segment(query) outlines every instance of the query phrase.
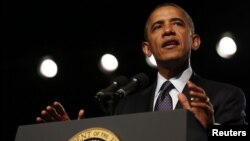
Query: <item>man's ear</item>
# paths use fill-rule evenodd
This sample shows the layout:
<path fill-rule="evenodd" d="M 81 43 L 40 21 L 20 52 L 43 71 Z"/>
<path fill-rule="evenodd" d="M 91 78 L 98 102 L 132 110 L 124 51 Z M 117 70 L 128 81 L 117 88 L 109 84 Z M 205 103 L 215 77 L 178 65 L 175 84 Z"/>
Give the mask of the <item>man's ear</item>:
<path fill-rule="evenodd" d="M 193 36 L 192 34 L 192 41 L 193 39 L 192 48 L 194 50 L 198 50 L 200 46 L 201 42 L 200 36 L 198 34 L 194 34 Z"/>
<path fill-rule="evenodd" d="M 142 43 L 143 54 L 144 52 L 145 56 L 149 57 L 153 54 L 152 53 L 150 49 L 150 45 L 149 42 L 145 41 Z"/>

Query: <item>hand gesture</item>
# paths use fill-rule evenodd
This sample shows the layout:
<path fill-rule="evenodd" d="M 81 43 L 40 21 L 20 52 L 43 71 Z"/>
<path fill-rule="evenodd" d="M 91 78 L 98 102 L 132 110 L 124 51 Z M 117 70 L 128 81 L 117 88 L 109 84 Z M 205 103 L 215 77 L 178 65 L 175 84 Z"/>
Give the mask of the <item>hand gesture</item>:
<path fill-rule="evenodd" d="M 203 127 L 207 128 L 208 125 L 214 123 L 214 111 L 213 106 L 205 92 L 202 88 L 189 81 L 188 80 L 187 85 L 189 89 L 189 93 L 191 97 L 191 102 L 189 103 L 186 96 L 183 94 L 182 93 L 178 95 L 178 97 L 184 109 L 191 111 L 200 122 L 203 126 Z"/>
<path fill-rule="evenodd" d="M 36 120 L 39 123 L 47 122 L 58 121 L 64 121 L 71 120 L 69 116 L 62 105 L 58 102 L 54 102 L 52 106 L 48 105 L 45 109 L 41 111 L 41 117 L 37 117 Z M 78 119 L 80 119 L 84 118 L 84 110 L 81 109 L 78 114 Z"/>

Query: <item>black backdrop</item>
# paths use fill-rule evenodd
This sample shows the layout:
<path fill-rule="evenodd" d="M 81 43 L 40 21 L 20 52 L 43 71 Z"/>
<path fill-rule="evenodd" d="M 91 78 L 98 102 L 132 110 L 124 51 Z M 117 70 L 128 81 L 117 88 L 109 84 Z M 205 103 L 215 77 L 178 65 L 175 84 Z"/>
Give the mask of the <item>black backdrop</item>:
<path fill-rule="evenodd" d="M 141 51 L 141 42 L 143 39 L 143 28 L 147 13 L 153 5 L 162 1 L 144 0 L 139 2 L 119 1 L 97 1 L 93 0 L 69 1 L 43 1 L 39 0 L 33 1 L 12 1 L 2 0 L 1 26 L 1 111 L 2 140 L 14 140 L 18 125 L 34 124 L 36 117 L 44 107 L 56 100 L 60 101 L 65 107 L 72 118 L 76 118 L 78 110 L 82 108 L 86 109 L 86 118 L 94 117 L 103 115 L 93 103 L 93 95 L 102 88 L 106 87 L 112 78 L 119 75 L 123 75 L 130 77 L 140 72 L 144 72 L 148 74 L 152 82 L 155 75 L 156 70 L 149 68 L 145 62 L 144 57 Z M 249 52 L 248 39 L 250 36 L 249 21 L 250 13 L 246 2 L 240 1 L 233 1 L 222 4 L 210 1 L 188 0 L 184 1 L 175 1 L 188 10 L 194 21 L 196 26 L 196 32 L 202 37 L 202 44 L 199 51 L 193 52 L 192 57 L 192 67 L 197 73 L 206 78 L 218 81 L 230 83 L 240 87 L 244 90 L 248 101 L 250 90 L 248 86 L 249 74 Z M 221 58 L 216 54 L 215 49 L 216 43 L 223 32 L 227 31 L 232 32 L 237 43 L 238 49 L 236 56 L 229 60 L 225 60 Z M 46 80 L 39 77 L 37 73 L 37 66 L 41 58 L 46 55 L 51 55 L 58 64 L 58 74 L 55 78 Z M 115 73 L 107 75 L 103 74 L 99 69 L 97 64 L 102 53 L 111 53 L 117 56 L 120 64 L 118 69 Z"/>

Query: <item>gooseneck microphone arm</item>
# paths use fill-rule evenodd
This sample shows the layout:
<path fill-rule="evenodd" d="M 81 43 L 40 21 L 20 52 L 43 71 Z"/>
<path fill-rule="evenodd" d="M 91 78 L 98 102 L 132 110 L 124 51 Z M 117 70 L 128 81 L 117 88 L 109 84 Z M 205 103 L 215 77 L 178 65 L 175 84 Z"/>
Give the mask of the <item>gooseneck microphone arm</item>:
<path fill-rule="evenodd" d="M 119 88 L 124 85 L 128 82 L 128 78 L 124 76 L 119 76 L 115 78 L 114 78 L 111 83 L 110 85 L 103 89 L 102 89 L 96 93 L 94 97 L 95 101 L 101 110 L 103 111 L 105 115 L 111 115 L 113 110 L 112 101 L 113 93 Z"/>
<path fill-rule="evenodd" d="M 110 85 L 104 89 L 101 90 L 96 93 L 95 98 L 96 99 L 99 101 L 101 100 L 108 99 L 112 96 L 115 91 L 123 85 L 127 83 L 128 81 L 127 77 L 123 76 L 119 76 L 115 78 L 114 78 Z"/>

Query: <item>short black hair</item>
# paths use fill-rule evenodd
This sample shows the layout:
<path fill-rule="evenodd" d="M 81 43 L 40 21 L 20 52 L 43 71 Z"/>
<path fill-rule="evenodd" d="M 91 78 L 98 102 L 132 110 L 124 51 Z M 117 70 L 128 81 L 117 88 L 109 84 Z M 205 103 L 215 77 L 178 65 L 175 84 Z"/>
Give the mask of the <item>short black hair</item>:
<path fill-rule="evenodd" d="M 171 6 L 181 9 L 186 16 L 189 22 L 189 25 L 191 29 L 192 33 L 196 32 L 195 31 L 195 28 L 194 23 L 191 17 L 186 10 L 185 10 L 180 6 L 174 3 L 163 3 L 158 5 L 150 12 L 150 13 L 145 24 L 144 29 L 144 38 L 147 42 L 148 41 L 148 37 L 147 33 L 148 23 L 149 18 L 154 11 L 159 8 L 166 6 Z"/>

